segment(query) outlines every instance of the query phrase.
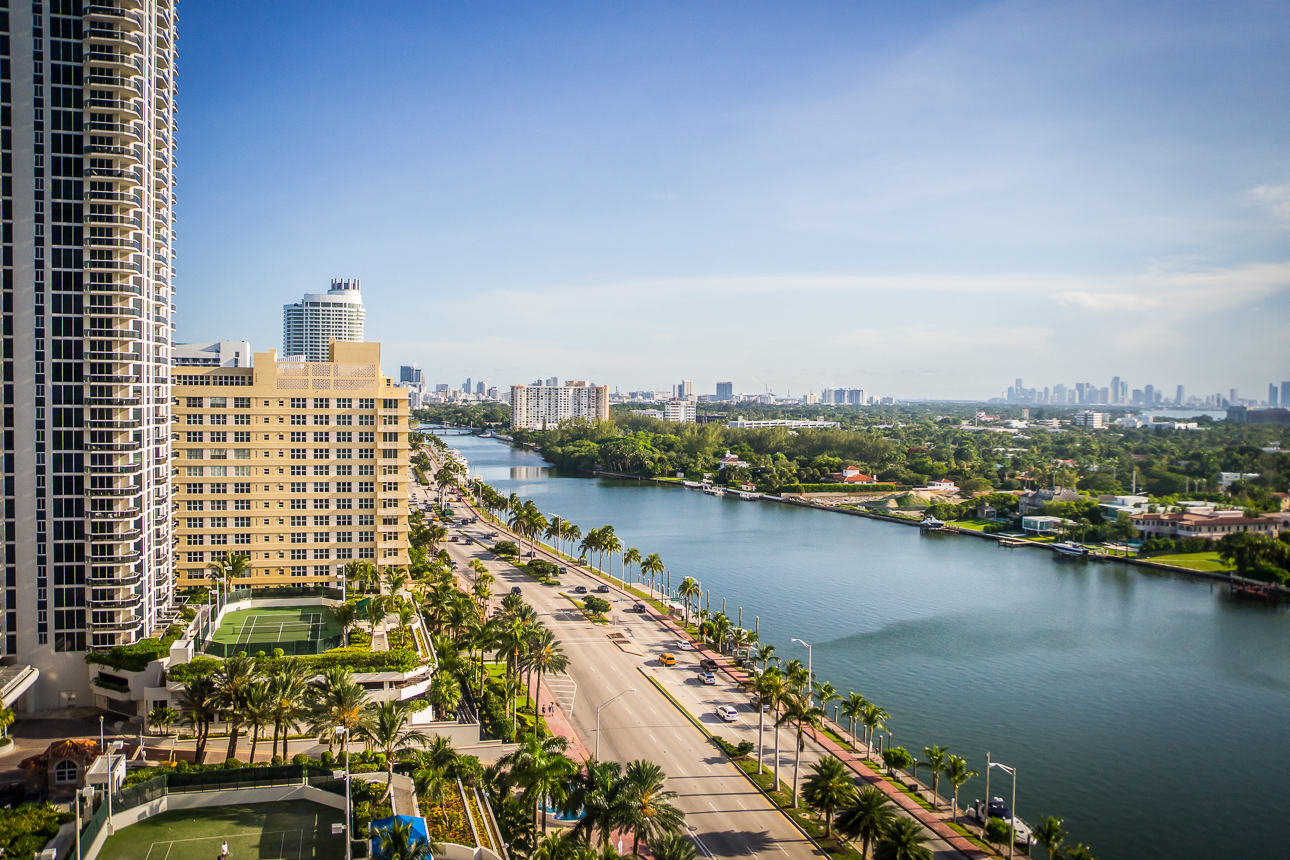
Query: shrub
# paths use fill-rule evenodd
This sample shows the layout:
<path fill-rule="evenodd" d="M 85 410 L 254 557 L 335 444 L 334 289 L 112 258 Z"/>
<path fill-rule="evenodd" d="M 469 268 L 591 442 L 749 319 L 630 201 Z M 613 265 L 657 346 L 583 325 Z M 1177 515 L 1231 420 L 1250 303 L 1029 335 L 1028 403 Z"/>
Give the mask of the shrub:
<path fill-rule="evenodd" d="M 559 572 L 558 566 L 551 562 L 541 559 L 533 559 L 523 566 L 526 571 L 531 575 L 540 580 L 555 578 Z"/>
<path fill-rule="evenodd" d="M 583 602 L 585 609 L 590 612 L 600 614 L 608 612 L 611 608 L 609 601 L 594 595 L 588 595 Z"/>
<path fill-rule="evenodd" d="M 492 552 L 496 555 L 504 557 L 514 557 L 519 555 L 519 548 L 514 542 L 508 541 L 498 541 L 492 548 Z"/>
<path fill-rule="evenodd" d="M 333 764 L 336 759 L 331 750 L 323 750 L 320 756 L 320 763 L 326 766 Z"/>
<path fill-rule="evenodd" d="M 304 765 L 309 763 L 310 761 L 308 754 L 301 752 L 292 757 L 292 763 L 296 765 Z"/>
<path fill-rule="evenodd" d="M 143 671 L 153 661 L 168 655 L 171 643 L 178 638 L 178 634 L 170 635 L 177 629 L 177 625 L 171 627 L 164 637 L 144 639 L 128 645 L 116 646 L 105 652 L 90 652 L 85 657 L 85 663 L 105 665 L 118 670 L 129 671 Z"/>

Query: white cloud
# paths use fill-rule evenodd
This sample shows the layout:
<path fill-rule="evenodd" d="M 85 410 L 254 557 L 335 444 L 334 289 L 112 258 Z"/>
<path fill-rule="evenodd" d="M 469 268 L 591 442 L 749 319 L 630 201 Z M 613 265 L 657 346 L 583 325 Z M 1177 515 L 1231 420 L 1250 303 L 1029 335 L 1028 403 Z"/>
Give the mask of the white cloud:
<path fill-rule="evenodd" d="M 1279 186 L 1269 185 L 1260 185 L 1250 190 L 1248 194 L 1254 203 L 1263 207 L 1276 219 L 1284 222 L 1290 227 L 1290 182 Z"/>

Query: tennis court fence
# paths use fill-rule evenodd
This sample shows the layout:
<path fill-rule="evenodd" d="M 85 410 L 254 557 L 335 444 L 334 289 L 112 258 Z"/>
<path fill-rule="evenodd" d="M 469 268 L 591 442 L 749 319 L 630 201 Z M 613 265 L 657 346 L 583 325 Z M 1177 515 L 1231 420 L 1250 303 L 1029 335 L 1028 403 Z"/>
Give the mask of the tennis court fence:
<path fill-rule="evenodd" d="M 275 649 L 282 649 L 285 656 L 305 656 L 318 654 L 339 647 L 344 639 L 341 635 L 316 639 L 301 639 L 281 641 L 225 643 L 212 640 L 205 646 L 205 653 L 225 659 L 237 653 L 249 653 L 253 655 L 261 651 L 270 656 Z"/>

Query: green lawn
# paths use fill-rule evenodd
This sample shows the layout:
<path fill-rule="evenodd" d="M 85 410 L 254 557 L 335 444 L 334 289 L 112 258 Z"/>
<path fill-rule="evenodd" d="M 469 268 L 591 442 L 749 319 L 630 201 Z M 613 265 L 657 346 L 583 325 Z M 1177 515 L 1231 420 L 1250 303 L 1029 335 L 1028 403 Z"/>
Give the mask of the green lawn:
<path fill-rule="evenodd" d="M 1220 559 L 1217 552 L 1203 552 L 1157 556 L 1151 557 L 1146 560 L 1186 569 L 1207 572 L 1227 572 L 1234 569 Z"/>
<path fill-rule="evenodd" d="M 987 525 L 994 525 L 996 524 L 989 520 L 971 519 L 966 520 L 952 520 L 949 525 L 977 531 L 982 531 Z"/>
<path fill-rule="evenodd" d="M 218 860 L 222 842 L 228 841 L 232 860 L 340 860 L 346 855 L 344 837 L 331 835 L 331 823 L 343 821 L 343 812 L 302 800 L 181 810 L 164 813 L 119 830 L 107 839 L 99 855 L 100 860 Z"/>

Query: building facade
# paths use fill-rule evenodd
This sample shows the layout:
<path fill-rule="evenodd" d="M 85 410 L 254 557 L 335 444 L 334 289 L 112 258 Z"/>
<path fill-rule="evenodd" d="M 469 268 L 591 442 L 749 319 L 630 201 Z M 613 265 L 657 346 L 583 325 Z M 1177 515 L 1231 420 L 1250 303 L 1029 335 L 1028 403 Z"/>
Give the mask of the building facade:
<path fill-rule="evenodd" d="M 309 362 L 325 362 L 329 360 L 328 346 L 332 341 L 362 342 L 364 337 L 365 310 L 363 306 L 359 279 L 333 279 L 330 290 L 324 294 L 305 294 L 300 302 L 284 306 L 283 356 L 305 356 Z"/>
<path fill-rule="evenodd" d="M 177 343 L 172 346 L 171 363 L 173 367 L 190 367 L 194 366 L 215 367 L 249 367 L 253 358 L 249 342 L 243 341 L 220 341 L 205 343 Z"/>
<path fill-rule="evenodd" d="M 564 420 L 581 419 L 594 422 L 609 420 L 609 395 L 607 386 L 598 386 L 580 381 L 566 381 L 564 386 L 548 385 L 537 386 L 515 385 L 510 388 L 511 427 L 515 429 L 541 430 L 554 427 Z"/>
<path fill-rule="evenodd" d="M 664 402 L 662 411 L 664 420 L 676 423 L 695 423 L 697 410 L 694 402 L 682 400 Z"/>
<path fill-rule="evenodd" d="M 203 586 L 209 581 L 208 565 L 241 553 L 249 557 L 248 586 L 317 585 L 335 581 L 336 567 L 353 560 L 369 560 L 379 567 L 408 564 L 408 392 L 380 374 L 380 344 L 333 342 L 329 362 L 279 361 L 274 351 L 256 354 L 252 369 L 196 369 L 178 374 L 175 381 L 175 563 L 178 587 Z"/>
<path fill-rule="evenodd" d="M 133 642 L 153 634 L 172 614 L 169 518 L 169 369 L 173 322 L 172 213 L 174 184 L 175 28 L 172 5 L 166 0 L 140 0 L 115 8 L 67 0 L 8 4 L 0 22 L 0 76 L 3 219 L 4 603 L 0 643 L 6 660 L 37 670 L 18 707 L 28 709 L 90 704 L 85 651 Z"/>
<path fill-rule="evenodd" d="M 720 381 L 716 383 L 716 400 L 724 402 L 728 402 L 733 400 L 733 383 L 729 381 Z"/>

